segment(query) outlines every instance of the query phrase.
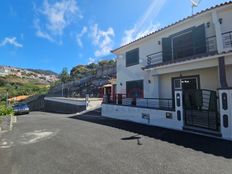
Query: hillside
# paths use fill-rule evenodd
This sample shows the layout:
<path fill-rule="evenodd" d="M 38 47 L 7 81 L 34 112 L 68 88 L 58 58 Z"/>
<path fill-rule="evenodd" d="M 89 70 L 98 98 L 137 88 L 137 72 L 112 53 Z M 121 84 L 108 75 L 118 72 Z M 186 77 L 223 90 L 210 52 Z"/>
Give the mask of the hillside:
<path fill-rule="evenodd" d="M 55 72 L 47 70 L 33 69 L 28 70 L 28 69 L 21 68 L 9 66 L 0 66 L 0 77 L 11 76 L 16 76 L 21 78 L 34 79 L 38 81 L 44 82 L 46 83 L 50 83 L 54 82 L 58 80 L 58 76 Z"/>
<path fill-rule="evenodd" d="M 58 76 L 58 73 L 55 72 L 50 70 L 34 69 L 25 69 L 27 70 L 35 73 L 47 75 L 53 75 Z"/>
<path fill-rule="evenodd" d="M 49 96 L 63 96 L 61 95 L 68 97 L 85 97 L 86 94 L 90 94 L 91 96 L 100 97 L 101 95 L 101 91 L 100 90 L 102 86 L 109 83 L 109 81 L 116 78 L 116 61 L 114 60 L 110 60 L 108 61 L 104 60 L 96 64 L 94 63 L 87 65 L 78 65 L 73 68 L 70 73 L 70 75 L 66 73 L 68 72 L 62 73 L 64 77 L 60 77 L 63 84 L 59 83 L 58 83 L 52 87 L 49 91 Z"/>
<path fill-rule="evenodd" d="M 92 75 L 96 74 L 97 69 L 108 66 L 116 66 L 116 61 L 114 60 L 103 60 L 97 63 L 93 63 L 86 65 L 78 65 L 72 68 L 70 73 L 71 79 L 80 79 L 86 77 L 90 75 Z"/>
<path fill-rule="evenodd" d="M 13 97 L 21 95 L 29 95 L 42 94 L 47 92 L 49 87 L 49 85 L 48 83 L 44 83 L 38 80 L 33 79 L 19 78 L 20 77 L 9 75 L 11 76 L 0 77 L 0 94 L 1 100 L 5 100 L 5 98 L 8 91 L 8 93 L 9 97 Z"/>

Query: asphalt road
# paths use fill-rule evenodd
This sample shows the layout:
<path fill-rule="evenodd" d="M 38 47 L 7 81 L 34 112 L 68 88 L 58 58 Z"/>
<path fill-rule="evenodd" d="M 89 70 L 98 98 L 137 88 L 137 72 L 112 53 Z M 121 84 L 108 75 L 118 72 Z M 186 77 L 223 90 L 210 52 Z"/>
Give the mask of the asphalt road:
<path fill-rule="evenodd" d="M 194 135 L 131 123 L 103 118 L 99 116 L 99 112 L 93 112 L 80 116 L 66 115 L 35 112 L 28 115 L 18 117 L 18 122 L 15 126 L 12 132 L 0 134 L 0 174 L 72 174 L 76 173 L 81 174 L 134 174 L 138 173 L 161 174 L 186 174 L 190 173 L 195 174 L 214 174 L 232 173 L 232 143 L 196 135 Z"/>

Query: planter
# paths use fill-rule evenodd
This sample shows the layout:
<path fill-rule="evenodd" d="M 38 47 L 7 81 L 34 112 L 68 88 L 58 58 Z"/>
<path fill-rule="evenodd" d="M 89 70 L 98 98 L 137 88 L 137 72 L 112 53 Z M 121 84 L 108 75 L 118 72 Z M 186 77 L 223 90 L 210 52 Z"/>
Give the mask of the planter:
<path fill-rule="evenodd" d="M 12 130 L 12 123 L 13 125 L 12 119 L 13 121 L 12 116 L 0 116 L 0 124 L 1 130 L 4 130 L 2 131 L 7 130 Z"/>

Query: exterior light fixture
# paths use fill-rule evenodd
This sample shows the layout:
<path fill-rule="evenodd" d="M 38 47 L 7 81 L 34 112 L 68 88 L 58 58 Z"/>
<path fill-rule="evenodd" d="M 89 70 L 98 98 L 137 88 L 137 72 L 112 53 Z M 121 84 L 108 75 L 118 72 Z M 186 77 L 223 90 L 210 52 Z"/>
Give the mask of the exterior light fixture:
<path fill-rule="evenodd" d="M 149 85 L 151 82 L 151 80 L 148 80 Z"/>
<path fill-rule="evenodd" d="M 210 22 L 207 22 L 207 28 L 210 28 Z"/>
<path fill-rule="evenodd" d="M 161 41 L 158 41 L 158 45 L 161 45 Z"/>
<path fill-rule="evenodd" d="M 120 83 L 120 86 L 122 86 L 122 83 Z"/>

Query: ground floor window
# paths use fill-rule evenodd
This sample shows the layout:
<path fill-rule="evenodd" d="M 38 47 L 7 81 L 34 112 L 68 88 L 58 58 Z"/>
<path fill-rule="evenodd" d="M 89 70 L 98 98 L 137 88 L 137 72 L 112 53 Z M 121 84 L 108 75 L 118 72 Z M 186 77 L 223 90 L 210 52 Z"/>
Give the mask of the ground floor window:
<path fill-rule="evenodd" d="M 135 81 L 130 81 L 126 82 L 126 93 L 128 98 L 143 98 L 144 95 L 143 92 L 144 89 L 143 80 L 139 80 Z"/>

